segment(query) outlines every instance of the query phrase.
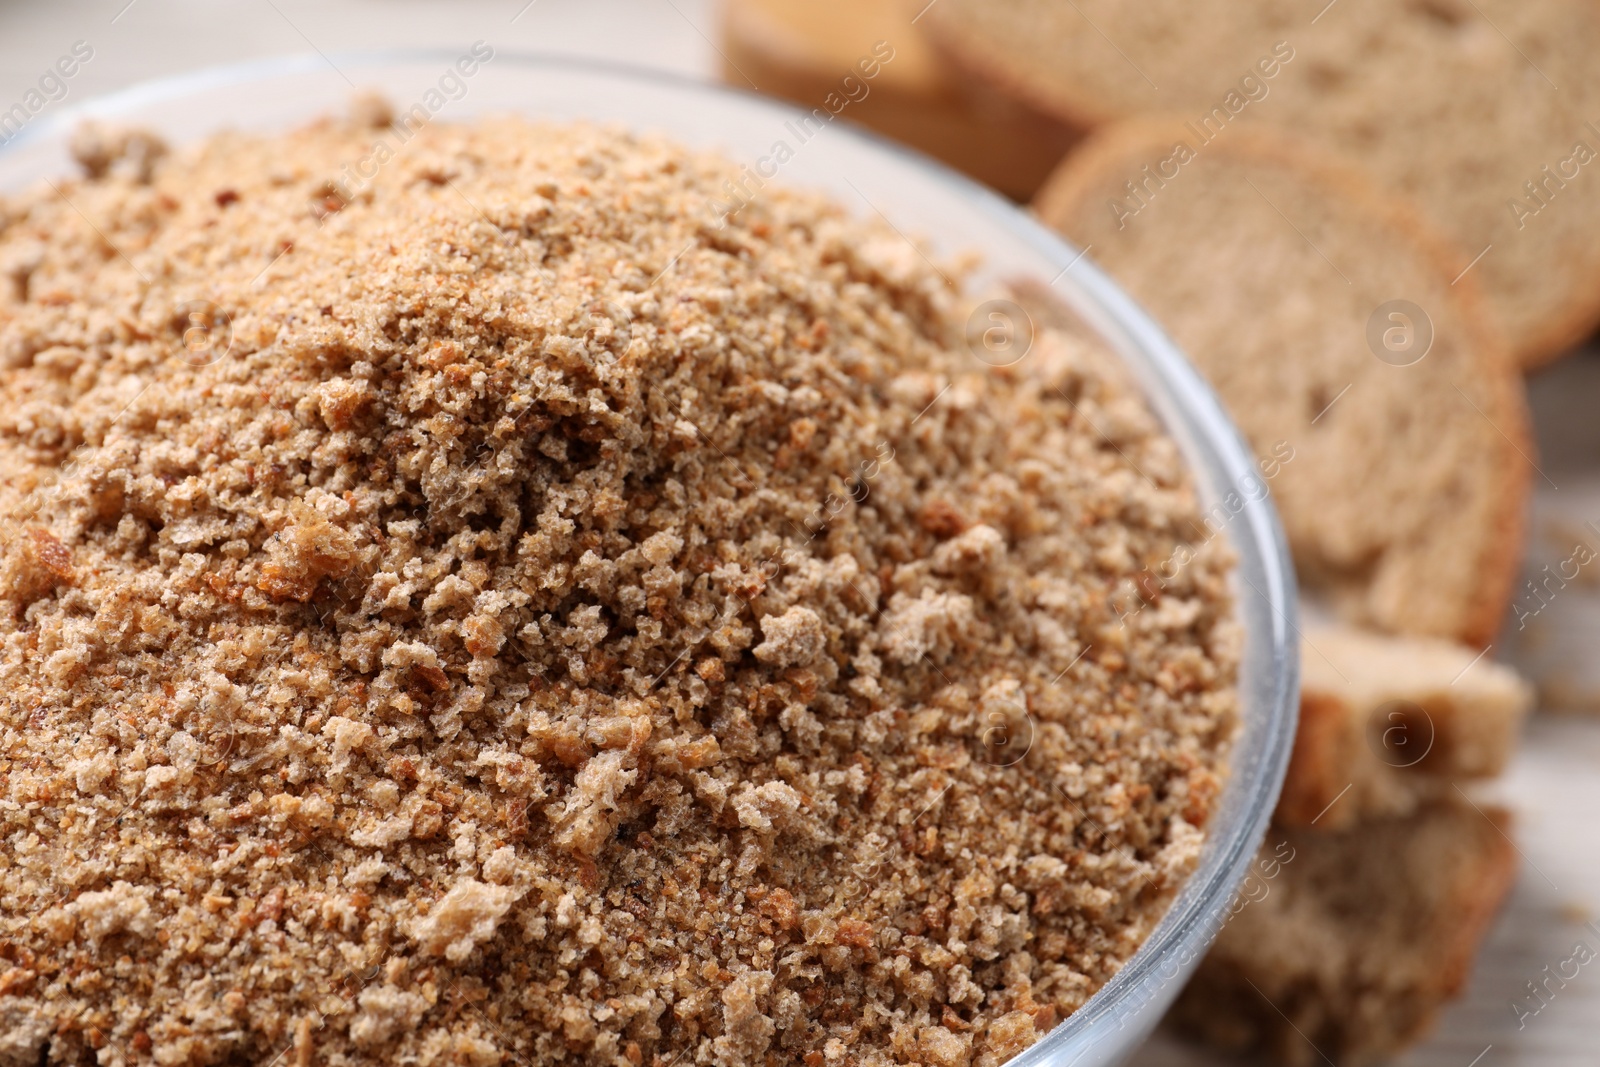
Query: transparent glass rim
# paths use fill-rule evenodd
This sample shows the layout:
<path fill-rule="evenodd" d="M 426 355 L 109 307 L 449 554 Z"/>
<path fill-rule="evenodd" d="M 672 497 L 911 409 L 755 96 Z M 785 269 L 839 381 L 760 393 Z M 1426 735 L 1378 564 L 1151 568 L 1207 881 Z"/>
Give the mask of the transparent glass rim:
<path fill-rule="evenodd" d="M 1085 1003 L 1035 1044 L 1008 1062 L 1008 1067 L 1067 1067 L 1098 1051 L 1112 1030 L 1126 1034 L 1131 1022 L 1140 1036 L 1154 1024 L 1149 1008 L 1167 1004 L 1218 933 L 1265 834 L 1287 769 L 1298 713 L 1297 590 L 1286 539 L 1269 495 L 1245 499 L 1228 528 L 1241 573 L 1250 566 L 1262 583 L 1246 581 L 1265 605 L 1253 626 L 1243 604 L 1248 591 L 1236 589 L 1249 661 L 1267 676 L 1258 722 L 1238 736 L 1218 810 L 1212 817 L 1199 864 L 1131 959 Z M 1213 391 L 1160 326 L 1077 247 L 998 194 L 928 156 L 849 123 L 829 133 L 916 168 L 926 180 L 944 186 L 993 224 L 1072 277 L 1059 296 L 1125 359 L 1134 364 L 1145 396 L 1177 440 L 1206 505 L 1256 474 L 1255 458 Z M 326 69 L 369 71 L 400 65 L 453 63 L 459 52 L 437 47 L 287 55 L 218 66 L 151 80 L 61 108 L 32 122 L 0 147 L 0 193 L 8 192 L 4 164 L 37 143 L 60 139 L 83 119 L 117 120 L 156 104 L 192 97 L 211 90 Z M 791 121 L 808 113 L 797 107 L 750 91 L 685 75 L 571 54 L 495 49 L 496 66 L 596 76 L 706 96 L 706 101 L 736 101 Z M 1241 699 L 1251 699 L 1241 674 Z M 1224 810 L 1237 818 L 1223 826 Z M 341 102 L 328 99 L 325 112 Z"/>

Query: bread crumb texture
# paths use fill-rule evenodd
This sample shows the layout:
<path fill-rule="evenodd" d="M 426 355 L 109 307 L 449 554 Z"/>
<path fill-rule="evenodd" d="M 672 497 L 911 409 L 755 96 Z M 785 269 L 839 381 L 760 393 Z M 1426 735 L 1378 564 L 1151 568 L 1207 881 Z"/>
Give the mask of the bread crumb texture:
<path fill-rule="evenodd" d="M 962 345 L 965 306 L 921 253 L 884 224 L 856 221 L 821 198 L 771 189 L 720 227 L 707 212 L 735 166 L 614 130 L 499 121 L 426 127 L 397 149 L 393 132 L 331 119 L 270 139 L 232 133 L 164 155 L 149 137 L 91 137 L 90 176 L 0 200 L 0 1021 L 0 1064 L 402 1064 L 997 1065 L 1083 1003 L 1138 948 L 1194 861 L 1236 722 L 1237 644 L 1225 538 L 1206 535 L 1179 452 L 1106 357 L 1081 336 L 1051 332 L 1013 369 L 988 369 Z M 1140 579 L 1153 609 L 1119 614 L 1111 597 Z M 355 190 L 330 183 L 347 166 L 376 175 Z"/>

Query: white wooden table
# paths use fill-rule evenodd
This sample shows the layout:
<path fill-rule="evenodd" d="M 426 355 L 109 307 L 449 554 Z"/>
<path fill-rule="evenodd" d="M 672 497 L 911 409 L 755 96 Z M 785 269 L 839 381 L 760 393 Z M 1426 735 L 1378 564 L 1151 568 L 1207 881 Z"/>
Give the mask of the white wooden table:
<path fill-rule="evenodd" d="M 498 47 L 584 55 L 710 77 L 717 68 L 714 0 L 459 0 L 431 3 L 414 0 L 131 0 L 55 0 L 47 3 L 0 3 L 0 112 L 20 100 L 45 69 L 81 39 L 95 52 L 69 82 L 67 100 L 77 100 L 161 75 L 282 53 L 413 46 L 453 46 L 483 39 Z M 1600 919 L 1600 719 L 1539 717 L 1529 731 L 1524 752 L 1499 791 L 1520 816 L 1519 843 L 1526 860 L 1509 909 L 1494 933 L 1464 999 L 1449 1011 L 1435 1038 L 1400 1061 L 1407 1067 L 1559 1067 L 1600 1064 L 1600 960 L 1587 967 L 1521 1030 L 1511 1006 L 1528 982 L 1569 955 L 1585 920 Z M 1540 510 L 1584 515 L 1600 524 L 1600 421 L 1594 414 L 1600 391 L 1600 355 L 1548 371 L 1535 388 L 1545 455 L 1539 463 L 1560 489 L 1540 479 Z M 1197 1067 L 1221 1061 L 1158 1036 L 1136 1061 L 1143 1067 Z M 1583 639 L 1600 677 L 1600 588 L 1574 589 L 1572 615 L 1596 620 L 1593 641 Z M 1592 610 L 1578 605 L 1579 596 L 1593 598 Z"/>

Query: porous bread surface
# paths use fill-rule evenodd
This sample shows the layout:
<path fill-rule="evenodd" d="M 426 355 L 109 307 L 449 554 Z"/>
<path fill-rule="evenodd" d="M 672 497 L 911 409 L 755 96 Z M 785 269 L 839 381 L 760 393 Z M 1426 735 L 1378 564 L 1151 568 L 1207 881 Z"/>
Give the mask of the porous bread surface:
<path fill-rule="evenodd" d="M 921 20 L 941 47 L 987 80 L 1073 121 L 1094 124 L 1138 114 L 1172 113 L 1230 137 L 1238 124 L 1269 124 L 1294 132 L 1364 168 L 1386 189 L 1407 195 L 1455 245 L 1450 277 L 1483 253 L 1473 268 L 1519 361 L 1529 366 L 1559 354 L 1595 329 L 1600 308 L 1600 177 L 1590 163 L 1600 158 L 1600 133 L 1589 123 L 1600 110 L 1600 79 L 1593 62 L 1594 41 L 1600 40 L 1600 9 L 1582 0 L 1340 0 L 1320 12 L 1269 0 L 1230 3 L 1009 0 L 940 0 Z M 1293 56 L 1268 79 L 1257 65 L 1281 43 Z"/>
<path fill-rule="evenodd" d="M 1253 496 L 1269 488 L 1279 509 L 1302 582 L 1330 597 L 1345 620 L 1397 632 L 1450 637 L 1482 646 L 1502 619 L 1517 565 L 1530 468 L 1523 385 L 1473 303 L 1470 277 L 1452 285 L 1423 229 L 1351 173 L 1308 156 L 1301 146 L 1275 135 L 1242 129 L 1208 145 L 1197 145 L 1180 124 L 1138 120 L 1101 130 L 1054 174 L 1034 205 L 1042 219 L 1078 242 L 1151 312 L 1212 383 L 1263 462 L 1262 479 L 1234 490 Z M 1422 308 L 1434 336 L 1425 356 L 1403 367 L 1379 359 L 1368 332 L 1392 327 L 1379 308 L 1398 299 Z M 1148 182 L 1136 213 L 1125 183 Z M 1189 162 L 1157 170 L 1186 144 Z"/>
<path fill-rule="evenodd" d="M 1462 989 L 1480 945 L 1515 878 L 1517 863 L 1506 812 L 1456 801 L 1430 804 L 1407 818 L 1374 820 L 1333 834 L 1318 829 L 1270 830 L 1242 903 L 1177 1001 L 1171 1020 L 1228 1051 L 1255 1051 L 1289 1067 L 1306 1067 L 1330 1061 L 1341 1065 L 1364 1064 L 1392 1055 L 1427 1034 L 1439 1009 Z"/>
<path fill-rule="evenodd" d="M 398 133 L 332 120 L 277 138 L 230 134 L 145 165 L 106 154 L 99 175 L 0 200 L 0 261 L 14 265 L 0 301 L 0 1049 L 8 1063 L 559 1064 L 998 1063 L 1082 1003 L 1138 948 L 1196 858 L 1236 720 L 1237 643 L 1225 537 L 1193 544 L 1201 521 L 1180 452 L 1101 351 L 1078 336 L 1047 334 L 1016 368 L 987 369 L 960 346 L 965 305 L 921 253 L 885 224 L 856 222 L 823 199 L 771 188 L 720 226 L 712 209 L 734 165 L 614 131 L 498 120 Z M 1153 610 L 1120 619 L 1107 594 L 1180 550 L 1190 559 Z"/>
<path fill-rule="evenodd" d="M 1429 798 L 1451 791 L 1455 781 L 1499 775 L 1514 754 L 1521 725 L 1533 706 L 1534 690 L 1514 670 L 1469 647 L 1443 640 L 1379 634 L 1350 627 L 1324 625 L 1305 628 L 1301 649 L 1301 716 L 1293 755 L 1275 816 L 1280 825 L 1306 825 L 1313 821 L 1326 831 L 1375 817 L 1407 814 Z"/>

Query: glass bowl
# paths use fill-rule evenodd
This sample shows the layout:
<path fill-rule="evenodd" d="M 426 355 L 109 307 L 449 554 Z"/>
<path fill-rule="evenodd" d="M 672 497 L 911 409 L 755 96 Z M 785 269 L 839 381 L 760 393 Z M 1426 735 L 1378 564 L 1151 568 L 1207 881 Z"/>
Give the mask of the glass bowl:
<path fill-rule="evenodd" d="M 631 129 L 661 133 L 694 147 L 720 150 L 764 180 L 827 190 L 862 215 L 877 213 L 942 254 L 977 251 L 984 257 L 971 282 L 974 290 L 1024 278 L 1047 288 L 1117 352 L 1189 462 L 1205 509 L 1230 496 L 1244 502 L 1227 528 L 1239 561 L 1234 581 L 1244 635 L 1241 681 L 1242 727 L 1232 753 L 1226 784 L 1197 867 L 1142 947 L 1109 983 L 1040 1041 L 1011 1061 L 1012 1067 L 1096 1067 L 1121 1062 L 1149 1033 L 1221 928 L 1265 832 L 1287 764 L 1297 713 L 1296 589 L 1283 535 L 1270 500 L 1242 490 L 1259 482 L 1254 459 L 1209 387 L 1160 328 L 1077 249 L 999 196 L 923 156 L 856 129 L 753 94 L 665 75 L 570 58 L 498 53 L 467 76 L 451 71 L 461 53 L 443 50 L 298 56 L 225 67 L 161 80 L 38 116 L 0 151 L 0 191 L 72 171 L 66 143 L 75 124 L 87 118 L 142 125 L 179 144 L 230 126 L 270 133 L 345 107 L 355 86 L 380 90 L 402 110 L 418 100 L 439 120 L 461 120 L 486 112 L 618 122 Z"/>

